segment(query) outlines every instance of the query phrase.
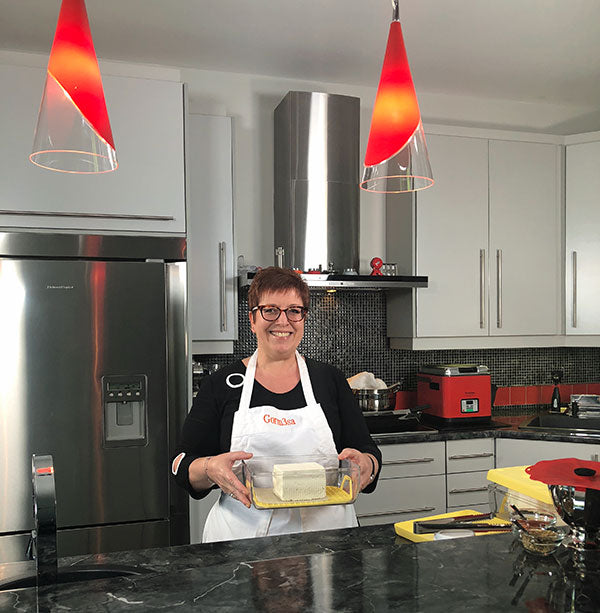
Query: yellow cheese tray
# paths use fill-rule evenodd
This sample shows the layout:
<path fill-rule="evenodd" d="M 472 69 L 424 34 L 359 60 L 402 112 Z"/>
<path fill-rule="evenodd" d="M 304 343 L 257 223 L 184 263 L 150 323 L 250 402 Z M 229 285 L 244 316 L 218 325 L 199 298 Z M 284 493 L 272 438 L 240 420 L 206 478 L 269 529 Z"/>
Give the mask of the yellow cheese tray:
<path fill-rule="evenodd" d="M 397 523 L 394 524 L 394 528 L 397 535 L 414 542 L 434 541 L 435 533 L 418 534 L 414 534 L 413 527 L 414 522 L 419 521 L 442 519 L 449 519 L 461 515 L 476 514 L 480 512 L 468 509 L 463 509 L 453 512 L 420 518 Z M 505 526 L 506 522 L 497 518 L 488 519 L 477 523 L 484 523 L 492 525 L 496 524 Z M 489 532 L 476 532 L 474 536 L 481 536 L 485 535 L 507 533 L 504 531 L 491 531 Z"/>
<path fill-rule="evenodd" d="M 360 470 L 358 465 L 348 460 L 338 460 L 337 456 L 328 457 L 324 456 L 279 456 L 277 457 L 255 457 L 242 462 L 243 474 L 243 481 L 250 492 L 253 505 L 259 509 L 280 509 L 350 504 L 354 502 L 360 488 Z M 316 462 L 325 468 L 326 494 L 324 498 L 307 500 L 284 501 L 275 494 L 273 487 L 273 467 L 278 464 L 304 463 L 302 462 Z"/>

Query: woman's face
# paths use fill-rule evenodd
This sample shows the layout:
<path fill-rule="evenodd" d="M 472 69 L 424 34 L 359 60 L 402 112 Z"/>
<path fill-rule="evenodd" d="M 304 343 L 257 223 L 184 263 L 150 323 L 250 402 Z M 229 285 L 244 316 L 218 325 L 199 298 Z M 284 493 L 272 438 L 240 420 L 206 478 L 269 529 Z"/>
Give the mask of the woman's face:
<path fill-rule="evenodd" d="M 250 313 L 251 330 L 256 334 L 259 349 L 272 359 L 283 359 L 291 356 L 294 352 L 302 339 L 304 330 L 304 320 L 297 322 L 288 321 L 286 314 L 282 311 L 277 321 L 266 321 L 258 310 Z M 271 305 L 283 309 L 294 306 L 299 307 L 303 306 L 300 296 L 294 289 L 283 292 L 267 292 L 260 296 L 259 306 Z"/>

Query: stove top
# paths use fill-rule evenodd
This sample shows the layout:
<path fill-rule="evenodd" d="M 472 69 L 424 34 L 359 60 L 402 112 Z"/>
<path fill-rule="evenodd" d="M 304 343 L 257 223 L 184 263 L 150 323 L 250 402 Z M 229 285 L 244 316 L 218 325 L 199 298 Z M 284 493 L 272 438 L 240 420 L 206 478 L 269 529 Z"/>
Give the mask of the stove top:
<path fill-rule="evenodd" d="M 383 412 L 363 412 L 370 434 L 377 434 L 399 433 L 410 432 L 437 432 L 436 428 L 422 424 L 417 417 L 407 416 L 403 414 L 394 414 L 394 411 L 387 411 Z"/>
<path fill-rule="evenodd" d="M 378 412 L 369 411 L 363 412 L 370 434 L 387 434 L 411 432 L 438 432 L 461 431 L 475 431 L 490 430 L 502 428 L 510 428 L 510 425 L 491 420 L 478 423 L 469 422 L 464 424 L 456 423 L 446 424 L 442 422 L 429 423 L 426 417 L 419 418 L 406 412 L 402 413 L 395 411 L 380 411 Z"/>

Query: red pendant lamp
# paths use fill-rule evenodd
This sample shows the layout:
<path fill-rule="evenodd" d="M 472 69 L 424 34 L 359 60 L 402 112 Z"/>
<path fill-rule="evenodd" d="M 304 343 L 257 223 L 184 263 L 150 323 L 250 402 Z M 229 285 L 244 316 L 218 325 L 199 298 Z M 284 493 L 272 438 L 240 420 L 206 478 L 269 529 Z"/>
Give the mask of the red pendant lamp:
<path fill-rule="evenodd" d="M 360 186 L 363 190 L 382 193 L 397 193 L 421 190 L 434 185 L 419 108 L 406 53 L 399 16 L 399 7 L 398 0 L 392 0 L 393 14 L 379 85 L 374 106 L 362 180 Z"/>
<path fill-rule="evenodd" d="M 48 65 L 45 87 L 40 107 L 33 147 L 30 159 L 34 164 L 51 170 L 75 173 L 101 173 L 115 170 L 118 166 L 112 133 L 107 111 L 99 68 L 92 39 L 84 0 L 63 0 Z"/>

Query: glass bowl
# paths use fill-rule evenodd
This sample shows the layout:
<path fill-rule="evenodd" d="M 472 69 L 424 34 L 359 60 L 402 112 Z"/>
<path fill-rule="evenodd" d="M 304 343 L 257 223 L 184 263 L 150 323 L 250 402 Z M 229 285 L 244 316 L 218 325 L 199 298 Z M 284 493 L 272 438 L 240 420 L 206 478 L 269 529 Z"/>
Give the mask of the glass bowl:
<path fill-rule="evenodd" d="M 534 511 L 520 510 L 525 517 L 524 519 L 514 511 L 511 515 L 511 519 L 516 529 L 521 543 L 524 549 L 530 553 L 537 555 L 544 556 L 554 553 L 559 547 L 569 532 L 569 527 L 565 525 L 561 525 L 557 524 L 557 516 Z"/>

